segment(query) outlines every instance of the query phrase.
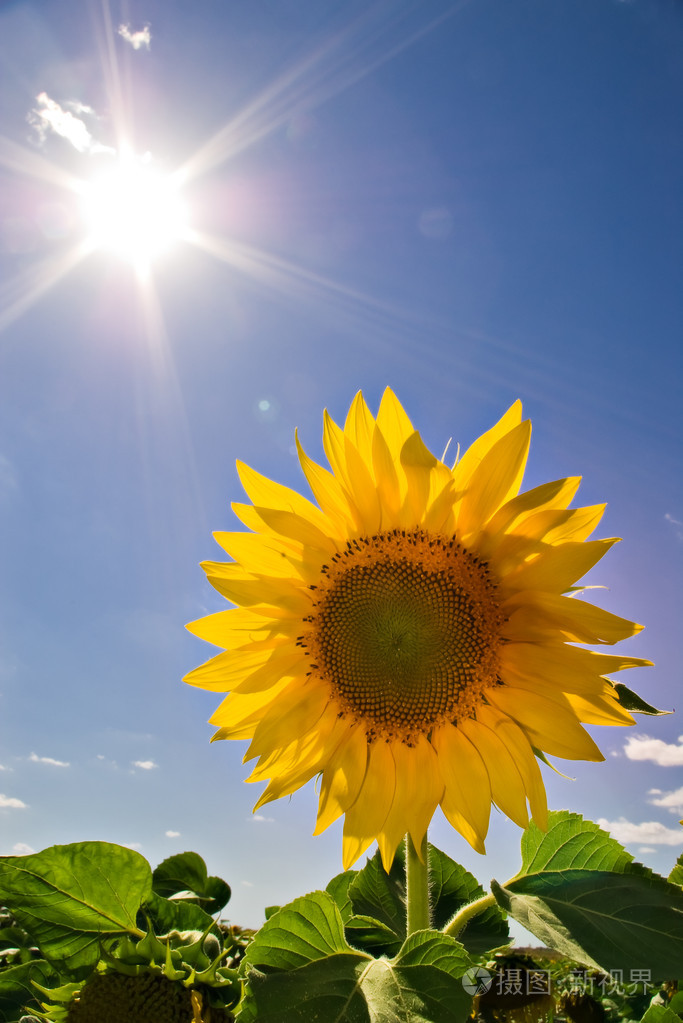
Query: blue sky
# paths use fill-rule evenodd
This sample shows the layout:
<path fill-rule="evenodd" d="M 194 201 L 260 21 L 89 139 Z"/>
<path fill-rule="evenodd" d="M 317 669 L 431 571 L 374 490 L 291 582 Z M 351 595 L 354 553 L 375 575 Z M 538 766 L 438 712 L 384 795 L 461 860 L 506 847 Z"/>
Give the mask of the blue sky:
<path fill-rule="evenodd" d="M 581 504 L 609 502 L 600 535 L 624 538 L 593 573 L 596 601 L 648 627 L 622 648 L 657 663 L 622 678 L 658 707 L 680 708 L 683 510 L 681 447 L 683 9 L 676 0 L 493 0 L 365 3 L 291 0 L 97 3 L 17 0 L 0 5 L 0 789 L 0 852 L 6 854 L 89 838 L 132 844 L 154 863 L 182 848 L 196 849 L 233 886 L 232 919 L 258 925 L 264 907 L 321 886 L 341 868 L 341 827 L 313 839 L 313 786 L 251 817 L 259 787 L 245 785 L 241 743 L 208 744 L 216 698 L 179 681 L 212 650 L 184 631 L 184 623 L 222 606 L 197 564 L 219 556 L 210 531 L 236 528 L 229 502 L 242 499 L 235 458 L 290 486 L 305 486 L 293 452 L 294 428 L 319 460 L 323 407 L 341 420 L 357 388 L 375 408 L 385 385 L 393 387 L 430 446 L 439 454 L 450 437 L 466 446 L 520 396 L 535 427 L 525 485 L 581 473 Z M 594 729 L 606 764 L 558 764 L 575 782 L 546 772 L 550 805 L 603 819 L 637 857 L 666 873 L 681 850 L 677 820 L 683 815 L 683 723 L 674 716 L 639 720 L 638 730 Z M 186 209 L 185 236 L 144 267 L 93 244 L 76 186 L 115 165 L 125 145 L 147 169 L 174 177 Z M 494 812 L 485 860 L 437 818 L 431 839 L 484 880 L 504 880 L 517 870 L 519 829 Z"/>

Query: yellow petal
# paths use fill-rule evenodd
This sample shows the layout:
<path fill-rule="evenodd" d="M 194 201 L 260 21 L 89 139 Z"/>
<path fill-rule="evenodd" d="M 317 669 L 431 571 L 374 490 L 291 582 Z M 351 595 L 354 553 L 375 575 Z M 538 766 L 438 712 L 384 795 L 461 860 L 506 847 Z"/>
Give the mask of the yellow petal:
<path fill-rule="evenodd" d="M 394 462 L 398 464 L 401 450 L 405 442 L 414 431 L 413 425 L 396 396 L 390 388 L 386 388 L 382 397 L 377 417 L 377 424 L 387 444 Z"/>
<path fill-rule="evenodd" d="M 349 438 L 325 411 L 324 418 L 323 445 L 329 462 L 334 472 L 342 481 L 352 505 L 358 512 L 358 526 L 365 532 L 372 534 L 378 530 L 381 515 L 376 487 L 368 467 Z"/>
<path fill-rule="evenodd" d="M 612 644 L 637 634 L 642 630 L 642 626 L 595 606 L 580 598 L 526 590 L 515 594 L 502 604 L 501 609 L 508 619 L 502 630 L 502 635 L 511 640 L 534 642 L 560 637 L 568 642 Z"/>
<path fill-rule="evenodd" d="M 370 469 L 373 464 L 373 437 L 375 429 L 375 421 L 368 408 L 360 390 L 354 398 L 350 407 L 345 423 L 344 432 L 349 438 L 357 450 L 364 464 Z"/>
<path fill-rule="evenodd" d="M 284 540 L 271 535 L 265 536 L 249 532 L 214 532 L 214 538 L 224 550 L 250 574 L 289 577 L 302 577 L 304 548 L 302 544 Z"/>
<path fill-rule="evenodd" d="M 331 705 L 329 686 L 310 679 L 303 683 L 298 679 L 280 694 L 276 702 L 264 715 L 255 730 L 253 738 L 244 760 L 272 753 L 274 749 L 284 747 L 291 741 L 299 738 L 314 728 L 324 712 Z"/>
<path fill-rule="evenodd" d="M 282 633 L 279 622 L 268 622 L 264 617 L 244 608 L 230 608 L 207 616 L 190 623 L 186 627 L 190 632 L 198 637 L 225 649 L 237 649 L 246 644 L 257 643 L 261 644 L 272 637 L 277 643 L 287 641 L 287 635 Z"/>
<path fill-rule="evenodd" d="M 368 745 L 365 726 L 360 722 L 354 726 L 350 726 L 348 734 L 324 768 L 320 791 L 318 816 L 314 835 L 321 833 L 353 804 L 357 798 L 366 773 L 368 756 Z"/>
<path fill-rule="evenodd" d="M 445 792 L 441 806 L 449 820 L 453 810 L 462 816 L 478 839 L 478 845 L 482 848 L 487 833 L 490 813 L 491 793 L 488 773 L 479 753 L 468 738 L 458 727 L 446 723 L 436 728 L 432 737 L 432 744 L 437 751 L 439 768 L 445 787 Z M 472 844 L 472 839 L 461 831 Z"/>
<path fill-rule="evenodd" d="M 606 505 L 597 505 L 565 510 L 551 509 L 542 510 L 519 521 L 511 531 L 515 534 L 543 540 L 547 545 L 556 545 L 565 541 L 584 541 L 592 534 L 602 518 Z"/>
<path fill-rule="evenodd" d="M 336 524 L 339 535 L 343 535 L 354 526 L 354 517 L 343 489 L 338 479 L 326 469 L 316 463 L 306 454 L 301 446 L 297 435 L 296 442 L 300 464 L 313 493 L 320 507 L 332 522 Z"/>
<path fill-rule="evenodd" d="M 516 721 L 526 733 L 531 743 L 545 752 L 564 758 L 602 762 L 604 758 L 590 736 L 581 727 L 568 701 L 559 694 L 553 699 L 539 693 L 523 691 L 511 686 L 497 686 L 486 690 L 486 696 L 490 703 Z"/>
<path fill-rule="evenodd" d="M 585 723 L 610 726 L 619 726 L 632 725 L 636 723 L 632 715 L 620 705 L 615 694 L 607 690 L 598 695 L 568 694 L 567 698 L 580 720 Z"/>
<path fill-rule="evenodd" d="M 560 644 L 519 643 L 513 642 L 503 645 L 499 653 L 502 676 L 511 679 L 511 684 L 524 686 L 525 682 L 538 683 L 550 690 L 560 690 L 584 694 L 602 690 L 601 678 L 613 672 L 649 665 L 642 659 L 619 655 L 603 654 L 577 647 Z"/>
<path fill-rule="evenodd" d="M 503 505 L 487 525 L 486 536 L 495 542 L 500 534 L 511 531 L 526 518 L 544 509 L 566 509 L 576 493 L 581 481 L 581 477 L 571 477 L 544 484 L 516 496 Z"/>
<path fill-rule="evenodd" d="M 250 607 L 254 610 L 257 605 L 270 605 L 278 609 L 272 617 L 284 617 L 288 615 L 303 617 L 310 613 L 312 602 L 311 592 L 299 583 L 284 578 L 266 577 L 252 577 L 246 574 L 242 567 L 234 563 L 204 562 L 202 566 L 211 585 L 226 598 L 236 604 Z"/>
<path fill-rule="evenodd" d="M 527 737 L 520 727 L 507 716 L 488 704 L 482 704 L 477 710 L 477 719 L 490 728 L 505 745 L 509 751 L 523 779 L 533 819 L 542 830 L 547 830 L 547 797 L 539 765 Z"/>
<path fill-rule="evenodd" d="M 526 804 L 526 788 L 515 761 L 507 747 L 495 733 L 480 721 L 470 719 L 462 722 L 459 727 L 478 751 L 486 767 L 490 782 L 493 800 L 500 809 L 520 827 L 525 828 L 529 822 Z"/>
<path fill-rule="evenodd" d="M 495 443 L 471 475 L 467 489 L 457 510 L 458 529 L 463 538 L 479 533 L 498 509 L 517 493 L 521 484 L 528 454 L 532 424 L 527 420 L 514 428 Z M 458 487 L 457 472 L 453 473 Z"/>
<path fill-rule="evenodd" d="M 330 523 L 321 510 L 296 491 L 275 482 L 260 474 L 245 464 L 238 460 L 237 467 L 241 482 L 253 505 L 258 509 L 262 508 L 283 511 L 299 517 L 310 523 L 325 536 L 330 530 Z"/>
<path fill-rule="evenodd" d="M 363 854 L 381 832 L 393 801 L 396 783 L 395 767 L 390 745 L 382 740 L 376 740 L 370 744 L 365 777 L 358 796 L 351 808 L 346 811 L 343 833 L 343 866 L 346 871 Z"/>
<path fill-rule="evenodd" d="M 419 850 L 430 821 L 443 795 L 444 785 L 439 770 L 436 752 L 424 736 L 420 736 L 413 747 L 408 747 L 405 743 L 396 742 L 391 745 L 396 769 L 396 789 L 392 806 L 378 839 L 378 843 L 385 871 L 389 871 L 398 845 L 406 833 L 410 834 L 415 848 Z"/>
<path fill-rule="evenodd" d="M 229 650 L 213 657 L 187 674 L 183 680 L 191 685 L 210 690 L 222 692 L 230 691 L 236 681 L 241 681 L 252 672 L 267 663 L 272 655 L 272 651 L 262 650 L 237 654 L 233 651 Z"/>
<path fill-rule="evenodd" d="M 507 576 L 501 583 L 501 589 L 505 592 L 515 589 L 536 589 L 559 593 L 566 592 L 572 585 L 583 577 L 607 552 L 614 543 L 618 542 L 616 538 L 582 542 L 567 542 L 555 547 L 551 547 Z"/>
<path fill-rule="evenodd" d="M 472 476 L 486 456 L 500 439 L 521 423 L 522 409 L 521 401 L 517 400 L 493 427 L 478 438 L 465 452 L 456 464 L 453 471 L 456 489 L 463 492 L 468 488 Z"/>
<path fill-rule="evenodd" d="M 239 694 L 231 693 L 223 700 L 209 720 L 209 723 L 220 726 L 211 741 L 222 739 L 251 739 L 256 725 L 261 719 L 264 713 L 279 697 L 281 693 L 293 684 L 300 685 L 299 681 L 294 683 L 288 678 L 283 678 L 268 691 L 251 694 Z"/>

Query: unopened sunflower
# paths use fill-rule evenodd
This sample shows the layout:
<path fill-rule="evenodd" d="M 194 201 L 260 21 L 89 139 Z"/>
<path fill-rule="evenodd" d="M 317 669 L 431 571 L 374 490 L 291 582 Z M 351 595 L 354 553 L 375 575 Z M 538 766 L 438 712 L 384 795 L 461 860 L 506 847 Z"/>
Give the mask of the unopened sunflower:
<path fill-rule="evenodd" d="M 376 840 L 387 868 L 403 835 L 409 833 L 418 850 L 437 806 L 475 849 L 483 852 L 492 802 L 523 828 L 531 815 L 544 828 L 547 799 L 536 755 L 598 761 L 604 758 L 581 724 L 633 724 L 607 674 L 650 662 L 623 655 L 604 655 L 575 644 L 611 644 L 636 634 L 641 627 L 575 597 L 576 585 L 616 540 L 587 540 L 602 516 L 604 505 L 568 509 L 581 479 L 563 479 L 520 493 L 531 431 L 518 402 L 450 468 L 428 450 L 392 391 L 386 390 L 375 419 L 358 393 L 342 429 L 325 413 L 324 447 L 332 472 L 312 461 L 297 442 L 301 465 L 317 504 L 238 463 L 241 481 L 252 503 L 232 506 L 249 531 L 214 534 L 233 561 L 204 563 L 209 582 L 235 606 L 192 623 L 190 631 L 225 650 L 186 676 L 189 683 L 228 694 L 210 721 L 219 727 L 213 739 L 251 739 L 245 759 L 258 758 L 249 781 L 269 781 L 256 807 L 292 792 L 321 774 L 317 834 L 344 814 L 343 859 L 346 869 Z"/>

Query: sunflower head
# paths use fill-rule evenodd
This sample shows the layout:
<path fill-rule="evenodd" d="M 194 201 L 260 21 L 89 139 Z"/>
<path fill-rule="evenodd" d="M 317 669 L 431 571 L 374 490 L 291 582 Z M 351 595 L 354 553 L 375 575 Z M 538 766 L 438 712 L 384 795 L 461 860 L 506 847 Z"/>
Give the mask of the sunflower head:
<path fill-rule="evenodd" d="M 189 683 L 227 694 L 211 720 L 218 728 L 214 739 L 250 739 L 246 760 L 257 759 L 249 781 L 269 781 L 256 807 L 294 791 L 321 774 L 317 833 L 344 815 L 344 866 L 349 867 L 376 839 L 387 867 L 406 831 L 418 849 L 437 806 L 475 849 L 483 852 L 492 803 L 524 828 L 531 815 L 544 828 L 548 808 L 536 754 L 588 760 L 604 759 L 582 724 L 632 725 L 608 674 L 650 661 L 596 652 L 583 646 L 611 644 L 634 635 L 641 627 L 586 602 L 577 583 L 616 541 L 590 539 L 605 506 L 570 508 L 580 478 L 561 479 L 520 493 L 532 430 L 517 402 L 451 466 L 431 454 L 392 391 L 385 391 L 376 418 L 358 393 L 342 428 L 325 413 L 323 441 L 329 469 L 312 461 L 297 441 L 300 463 L 315 502 L 238 462 L 240 477 L 251 503 L 232 505 L 247 530 L 214 534 L 231 561 L 204 564 L 210 583 L 234 606 L 190 624 L 190 630 L 224 650 L 185 678 Z"/>
<path fill-rule="evenodd" d="M 135 941 L 128 937 L 112 941 L 102 949 L 102 958 L 96 969 L 85 981 L 66 984 L 59 988 L 49 989 L 35 985 L 47 1000 L 42 1003 L 43 1011 L 36 1015 L 47 1023 L 191 1023 L 232 1023 L 234 1017 L 229 1008 L 237 1003 L 240 993 L 236 971 L 223 966 L 226 954 L 217 938 L 211 933 L 173 931 L 159 938 L 151 929 L 142 939 Z"/>

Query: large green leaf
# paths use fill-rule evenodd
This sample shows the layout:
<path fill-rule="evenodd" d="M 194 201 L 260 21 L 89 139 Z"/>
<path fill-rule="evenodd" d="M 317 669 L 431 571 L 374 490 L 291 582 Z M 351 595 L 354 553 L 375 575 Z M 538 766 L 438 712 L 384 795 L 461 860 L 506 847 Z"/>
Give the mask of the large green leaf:
<path fill-rule="evenodd" d="M 429 888 L 432 905 L 432 927 L 443 929 L 457 911 L 486 893 L 473 875 L 438 849 L 429 845 Z M 458 938 L 470 954 L 484 954 L 510 941 L 507 923 L 497 906 L 491 906 L 471 919 Z"/>
<path fill-rule="evenodd" d="M 406 937 L 405 874 L 404 850 L 399 847 L 390 871 L 384 871 L 379 853 L 375 854 L 359 872 L 347 872 L 352 875 L 347 881 L 345 874 L 339 875 L 327 887 L 339 907 L 346 926 L 346 937 L 351 944 L 375 955 L 395 955 Z M 472 874 L 430 843 L 428 847 L 428 871 L 432 927 L 442 929 L 459 909 L 484 895 L 484 891 Z M 509 931 L 500 910 L 494 905 L 471 920 L 459 939 L 471 954 L 485 953 L 509 942 Z"/>
<path fill-rule="evenodd" d="M 559 871 L 545 871 L 515 878 L 503 887 L 493 882 L 492 890 L 499 905 L 546 944 L 567 956 L 587 965 L 607 972 L 617 969 L 650 969 L 656 979 L 677 978 L 683 963 L 683 891 L 658 876 L 637 873 L 579 869 L 567 869 Z"/>
<path fill-rule="evenodd" d="M 54 968 L 44 960 L 33 960 L 33 961 L 10 967 L 0 969 L 0 1019 L 5 1023 L 16 1023 L 30 1007 L 39 1008 L 36 989 L 32 984 L 32 980 L 44 986 L 53 985 L 59 978 Z"/>
<path fill-rule="evenodd" d="M 206 865 L 202 857 L 194 852 L 184 852 L 167 858 L 153 871 L 152 880 L 153 889 L 157 894 L 166 898 L 176 897 L 199 905 L 210 914 L 218 913 L 229 901 L 231 893 L 229 885 L 219 877 L 208 876 Z"/>
<path fill-rule="evenodd" d="M 670 874 L 668 880 L 673 883 L 683 887 L 683 852 L 678 858 L 677 862 Z"/>
<path fill-rule="evenodd" d="M 145 917 L 148 917 L 156 934 L 161 935 L 167 934 L 171 931 L 206 931 L 210 926 L 213 933 L 219 936 L 221 932 L 213 919 L 199 906 L 190 902 L 164 899 L 153 891 L 148 899 L 144 903 L 138 916 L 138 922 L 143 929 L 145 925 Z"/>
<path fill-rule="evenodd" d="M 634 862 L 632 857 L 619 843 L 592 821 L 584 820 L 579 814 L 556 810 L 548 815 L 548 827 L 545 833 L 532 822 L 523 834 L 521 843 L 522 863 L 520 874 L 529 874 L 541 871 L 558 871 L 569 869 L 605 870 L 623 872 L 651 873 L 646 868 Z"/>
<path fill-rule="evenodd" d="M 136 925 L 136 915 L 141 903 L 149 897 L 151 890 L 151 870 L 146 860 L 138 853 L 123 847 L 103 842 L 83 842 L 69 845 L 55 846 L 29 856 L 0 858 L 0 902 L 10 909 L 18 921 L 31 935 L 47 959 L 58 960 L 65 969 L 83 971 L 98 961 L 100 937 L 127 933 L 142 936 Z"/>
<path fill-rule="evenodd" d="M 395 960 L 373 958 L 350 947 L 345 940 L 343 919 L 331 895 L 318 891 L 285 907 L 265 924 L 247 950 L 248 993 L 240 1013 L 240 1023 L 360 1023 L 459 1023 L 467 1018 L 472 1000 L 463 987 L 461 978 L 472 964 L 461 944 L 438 932 L 422 931 L 407 939 Z"/>
<path fill-rule="evenodd" d="M 651 1005 L 642 1017 L 641 1023 L 680 1023 L 681 1019 L 680 1015 L 666 1006 L 660 1005 Z"/>
<path fill-rule="evenodd" d="M 402 844 L 398 849 L 389 872 L 384 871 L 379 851 L 368 860 L 364 868 L 358 871 L 348 887 L 348 897 L 355 915 L 376 920 L 395 934 L 400 948 L 406 933 L 405 876 L 404 854 Z"/>

